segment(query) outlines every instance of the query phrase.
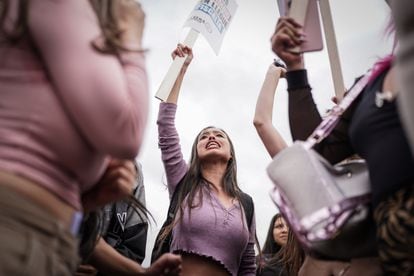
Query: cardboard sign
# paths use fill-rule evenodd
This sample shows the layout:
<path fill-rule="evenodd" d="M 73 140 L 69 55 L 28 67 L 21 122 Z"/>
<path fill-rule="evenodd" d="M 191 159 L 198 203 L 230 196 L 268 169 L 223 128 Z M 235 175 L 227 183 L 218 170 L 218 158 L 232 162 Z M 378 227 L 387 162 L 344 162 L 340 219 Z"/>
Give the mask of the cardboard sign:
<path fill-rule="evenodd" d="M 225 34 L 236 11 L 238 6 L 235 0 L 200 0 L 197 4 L 185 23 L 184 26 L 189 27 L 199 32 L 205 37 L 217 55 L 218 54 Z"/>

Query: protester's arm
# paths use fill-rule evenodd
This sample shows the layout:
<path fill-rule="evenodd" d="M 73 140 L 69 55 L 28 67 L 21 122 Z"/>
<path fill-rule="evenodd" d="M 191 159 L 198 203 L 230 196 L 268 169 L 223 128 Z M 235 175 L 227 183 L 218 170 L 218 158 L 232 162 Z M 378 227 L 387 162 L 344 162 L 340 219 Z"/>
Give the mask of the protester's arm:
<path fill-rule="evenodd" d="M 294 140 L 306 140 L 313 132 L 316 127 L 321 123 L 322 119 L 312 97 L 310 85 L 307 82 L 306 71 L 293 71 L 287 73 L 289 100 L 289 119 L 292 136 Z M 351 145 L 348 132 L 352 116 L 359 99 L 357 99 L 341 117 L 337 125 L 328 137 L 314 147 L 318 152 L 333 164 L 337 163 L 353 155 L 355 152 Z"/>
<path fill-rule="evenodd" d="M 322 120 L 321 116 L 313 99 L 307 77 L 307 73 L 305 69 L 302 55 L 289 52 L 291 48 L 299 46 L 303 41 L 302 31 L 300 25 L 290 18 L 281 18 L 276 26 L 276 30 L 272 38 L 272 50 L 287 64 L 287 71 L 286 76 L 288 84 L 289 102 L 289 120 L 291 132 L 293 140 L 306 140 L 312 133 Z M 349 141 L 348 132 L 349 125 L 355 104 L 341 118 L 339 123 L 329 136 L 314 148 L 332 163 L 336 163 L 348 157 L 354 153 Z"/>
<path fill-rule="evenodd" d="M 287 67 L 287 71 L 286 76 L 288 85 L 289 97 L 289 119 L 292 136 L 294 140 L 306 140 L 307 138 L 321 121 L 321 118 L 311 95 L 311 89 L 308 83 L 307 76 L 304 64 L 303 55 L 291 52 L 291 49 L 300 46 L 304 39 L 301 25 L 297 23 L 294 19 L 287 17 L 281 17 L 278 22 L 274 33 L 271 40 L 273 52 L 283 60 Z"/>
<path fill-rule="evenodd" d="M 181 69 L 178 76 L 168 97 L 166 101 L 168 103 L 170 103 L 177 104 L 180 91 L 183 80 L 187 70 L 193 58 L 193 54 L 192 49 L 187 46 L 181 45 L 183 44 L 178 44 L 175 50 L 173 51 L 171 55 L 174 60 L 177 56 L 179 57 L 183 57 L 187 56 Z"/>
<path fill-rule="evenodd" d="M 113 275 L 124 276 L 135 275 L 133 276 L 142 275 L 149 275 L 153 276 L 164 275 L 169 275 L 174 276 L 179 274 L 181 270 L 181 257 L 173 254 L 165 254 L 150 267 L 147 269 L 142 268 L 139 264 L 132 260 L 123 256 L 101 238 L 100 238 L 90 258 L 90 263 L 97 268 L 99 272 L 105 275 Z"/>
<path fill-rule="evenodd" d="M 316 105 L 313 99 L 310 86 L 308 82 L 306 70 L 299 70 L 295 71 L 289 71 L 286 75 L 288 87 L 288 108 L 290 128 L 293 140 L 306 140 L 313 131 L 320 123 L 322 120 Z"/>
<path fill-rule="evenodd" d="M 105 275 L 143 275 L 145 270 L 136 262 L 118 253 L 115 249 L 105 242 L 103 238 L 100 238 L 90 258 L 89 262 L 101 272 Z"/>
<path fill-rule="evenodd" d="M 276 26 L 275 31 L 271 38 L 271 44 L 273 52 L 280 58 L 285 62 L 287 71 L 293 71 L 300 70 L 304 69 L 304 62 L 302 54 L 295 52 L 291 52 L 291 48 L 295 48 L 300 46 L 306 38 L 305 38 L 303 33 L 302 26 L 293 19 L 288 17 L 280 17 Z"/>
<path fill-rule="evenodd" d="M 88 1 L 66 1 L 34 0 L 30 2 L 28 14 L 28 28 L 35 45 L 44 62 L 47 73 L 57 97 L 70 117 L 83 136 L 93 148 L 100 152 L 119 158 L 131 159 L 136 156 L 142 141 L 148 113 L 148 85 L 143 53 L 135 52 L 124 53 L 118 58 L 114 55 L 101 53 L 92 48 L 92 43 L 101 37 L 101 31 L 95 14 Z M 136 25 L 144 22 L 136 21 Z"/>
<path fill-rule="evenodd" d="M 275 92 L 280 78 L 283 73 L 284 75 L 284 69 L 276 66 L 272 64 L 270 65 L 266 74 L 264 82 L 257 100 L 254 119 L 253 123 L 259 136 L 271 157 L 275 156 L 278 153 L 287 146 L 284 140 L 272 123 L 273 107 Z"/>
<path fill-rule="evenodd" d="M 159 111 L 157 123 L 158 127 L 158 145 L 161 151 L 161 156 L 166 174 L 168 189 L 171 197 L 177 185 L 186 173 L 188 168 L 182 153 L 180 143 L 179 136 L 175 126 L 175 117 L 177 105 L 172 103 L 168 103 L 160 102 Z"/>
<path fill-rule="evenodd" d="M 178 96 L 180 92 L 181 85 L 187 69 L 193 57 L 192 50 L 185 46 L 179 44 L 172 54 L 173 59 L 177 56 L 184 57 L 184 54 L 188 54 L 183 66 L 170 94 L 166 101 L 160 103 L 158 118 L 157 122 L 158 126 L 159 140 L 159 148 L 161 149 L 162 159 L 167 177 L 167 181 L 170 197 L 172 195 L 177 185 L 186 173 L 188 168 L 186 163 L 183 158 L 178 133 L 175 126 L 175 118 L 177 107 Z"/>
<path fill-rule="evenodd" d="M 304 40 L 302 30 L 302 26 L 293 19 L 288 17 L 281 17 L 278 22 L 274 33 L 271 39 L 272 47 L 272 51 L 283 60 L 287 67 L 287 71 L 286 76 L 288 85 L 289 97 L 289 119 L 292 136 L 294 140 L 306 140 L 307 138 L 321 121 L 321 118 L 311 95 L 311 89 L 308 83 L 307 76 L 304 64 L 303 55 L 295 52 L 291 52 L 292 48 L 299 47 Z"/>

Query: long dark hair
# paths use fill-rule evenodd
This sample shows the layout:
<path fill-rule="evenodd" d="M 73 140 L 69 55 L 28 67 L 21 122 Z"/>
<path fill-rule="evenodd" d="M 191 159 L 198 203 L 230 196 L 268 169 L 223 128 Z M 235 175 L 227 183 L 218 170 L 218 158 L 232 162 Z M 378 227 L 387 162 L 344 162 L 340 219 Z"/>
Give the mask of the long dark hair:
<path fill-rule="evenodd" d="M 282 218 L 282 216 L 280 213 L 276 213 L 271 219 L 266 238 L 265 242 L 263 247 L 262 254 L 270 256 L 274 256 L 275 254 L 279 252 L 282 247 L 281 245 L 277 244 L 275 240 L 274 239 L 273 231 L 275 223 L 278 219 Z"/>
<path fill-rule="evenodd" d="M 143 51 L 139 49 L 129 49 L 124 46 L 121 41 L 121 35 L 123 31 L 120 26 L 120 16 L 116 11 L 116 5 L 119 5 L 121 1 L 107 0 L 89 0 L 90 3 L 97 17 L 102 33 L 100 37 L 91 42 L 92 47 L 98 51 L 104 53 L 117 54 L 123 51 Z M 0 0 L 0 32 L 9 43 L 17 43 L 27 31 L 28 7 L 31 1 L 25 0 L 20 0 L 19 3 L 17 18 L 14 25 L 11 30 L 5 30 L 5 21 L 9 10 L 10 2 L 9 0 Z"/>
<path fill-rule="evenodd" d="M 286 245 L 282 247 L 280 251 L 276 254 L 275 258 L 270 261 L 281 265 L 289 276 L 294 276 L 298 275 L 299 270 L 304 260 L 304 255 L 305 255 L 304 251 L 299 243 L 290 227 L 289 228 L 288 233 L 288 237 Z"/>
<path fill-rule="evenodd" d="M 179 184 L 181 187 L 178 196 L 178 214 L 179 220 L 175 220 L 169 225 L 165 229 L 160 235 L 160 241 L 164 240 L 171 232 L 173 228 L 177 223 L 182 221 L 185 205 L 188 207 L 189 216 L 191 213 L 191 209 L 201 206 L 203 199 L 203 194 L 199 192 L 202 186 L 200 184 L 204 182 L 210 185 L 212 184 L 202 176 L 200 159 L 198 158 L 197 145 L 200 135 L 207 129 L 216 127 L 210 126 L 202 129 L 196 137 L 193 143 L 192 148 L 189 166 L 189 170 Z M 227 167 L 222 181 L 223 189 L 228 195 L 235 198 L 241 203 L 241 191 L 238 185 L 237 178 L 237 166 L 235 152 L 233 144 L 230 138 L 224 130 L 220 129 L 226 136 L 229 142 L 231 157 L 227 164 Z M 188 194 L 188 198 L 186 204 L 183 204 L 184 200 Z M 201 196 L 198 201 L 194 200 L 197 195 Z M 242 220 L 244 219 L 242 214 Z"/>
<path fill-rule="evenodd" d="M 277 243 L 274 238 L 273 232 L 274 228 L 274 226 L 277 220 L 282 218 L 282 216 L 279 212 L 272 217 L 272 218 L 269 225 L 265 242 L 262 251 L 259 251 L 259 253 L 257 257 L 256 256 L 257 262 L 257 268 L 259 272 L 261 272 L 263 268 L 270 265 L 270 266 L 274 265 L 278 263 L 278 259 L 277 253 L 281 250 L 282 246 Z"/>

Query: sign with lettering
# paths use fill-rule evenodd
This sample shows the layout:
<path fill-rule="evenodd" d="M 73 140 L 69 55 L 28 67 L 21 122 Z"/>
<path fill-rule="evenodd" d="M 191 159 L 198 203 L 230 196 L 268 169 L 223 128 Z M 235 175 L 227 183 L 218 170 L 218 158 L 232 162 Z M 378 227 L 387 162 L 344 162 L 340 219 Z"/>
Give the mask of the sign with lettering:
<path fill-rule="evenodd" d="M 224 36 L 237 9 L 237 3 L 233 0 L 200 0 L 197 4 L 184 25 L 185 27 L 189 27 L 201 33 L 207 40 L 217 55 L 218 55 Z"/>

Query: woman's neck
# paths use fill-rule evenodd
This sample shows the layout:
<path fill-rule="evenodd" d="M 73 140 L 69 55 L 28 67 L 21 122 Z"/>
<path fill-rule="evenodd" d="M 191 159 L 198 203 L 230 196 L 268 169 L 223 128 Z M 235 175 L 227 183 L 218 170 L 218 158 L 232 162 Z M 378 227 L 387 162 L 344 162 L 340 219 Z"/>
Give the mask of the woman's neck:
<path fill-rule="evenodd" d="M 218 163 L 208 163 L 202 165 L 201 170 L 202 175 L 208 182 L 212 184 L 215 189 L 219 192 L 221 192 L 223 187 L 223 179 L 226 171 L 227 165 L 228 164 Z"/>

